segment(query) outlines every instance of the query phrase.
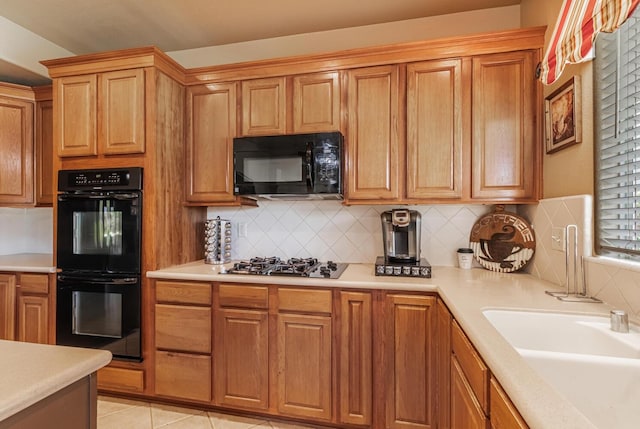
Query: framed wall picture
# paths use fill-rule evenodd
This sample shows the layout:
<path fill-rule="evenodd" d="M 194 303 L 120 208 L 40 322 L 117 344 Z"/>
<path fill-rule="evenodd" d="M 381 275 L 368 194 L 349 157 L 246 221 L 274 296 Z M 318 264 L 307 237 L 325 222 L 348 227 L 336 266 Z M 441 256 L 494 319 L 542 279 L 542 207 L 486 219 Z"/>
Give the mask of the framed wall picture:
<path fill-rule="evenodd" d="M 545 131 L 546 153 L 553 153 L 574 144 L 581 142 L 581 109 L 580 76 L 574 76 L 554 92 L 545 98 Z"/>

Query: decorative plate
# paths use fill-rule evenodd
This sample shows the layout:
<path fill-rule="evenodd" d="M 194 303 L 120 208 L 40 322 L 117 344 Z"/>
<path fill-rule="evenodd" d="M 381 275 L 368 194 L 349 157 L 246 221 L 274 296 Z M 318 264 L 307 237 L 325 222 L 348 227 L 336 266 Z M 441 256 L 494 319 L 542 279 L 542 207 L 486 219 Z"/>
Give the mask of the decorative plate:
<path fill-rule="evenodd" d="M 513 272 L 522 269 L 529 263 L 535 252 L 535 234 L 529 223 L 518 215 L 504 211 L 504 205 L 497 205 L 494 212 L 483 216 L 477 220 L 471 231 L 470 238 L 470 246 L 473 250 L 475 259 L 486 269 L 499 272 Z"/>

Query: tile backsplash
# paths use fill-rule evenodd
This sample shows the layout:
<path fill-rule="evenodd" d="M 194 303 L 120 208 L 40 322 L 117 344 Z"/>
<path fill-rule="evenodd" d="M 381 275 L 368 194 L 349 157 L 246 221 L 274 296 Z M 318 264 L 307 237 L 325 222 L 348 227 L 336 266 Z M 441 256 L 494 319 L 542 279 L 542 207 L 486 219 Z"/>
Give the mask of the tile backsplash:
<path fill-rule="evenodd" d="M 53 249 L 53 209 L 49 208 L 8 208 L 0 207 L 0 255 L 20 253 L 52 253 Z"/>
<path fill-rule="evenodd" d="M 244 259 L 254 256 L 306 257 L 355 263 L 374 263 L 377 256 L 383 255 L 382 233 L 380 213 L 398 206 L 345 206 L 335 201 L 259 201 L 259 207 L 224 208 L 214 207 L 208 208 L 207 217 L 211 219 L 218 217 L 230 220 L 233 226 L 232 259 Z M 478 218 L 492 210 L 493 206 L 477 205 L 435 205 L 431 206 L 413 206 L 407 207 L 421 213 L 421 256 L 426 258 L 431 265 L 457 266 L 456 250 L 460 247 L 468 247 L 470 230 Z M 238 236 L 246 227 L 246 237 Z"/>

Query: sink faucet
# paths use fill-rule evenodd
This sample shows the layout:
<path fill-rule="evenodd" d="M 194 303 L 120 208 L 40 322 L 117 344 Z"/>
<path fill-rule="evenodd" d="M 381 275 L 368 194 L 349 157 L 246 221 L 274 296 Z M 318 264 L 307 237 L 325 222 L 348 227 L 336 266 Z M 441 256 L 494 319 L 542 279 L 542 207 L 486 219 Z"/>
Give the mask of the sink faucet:
<path fill-rule="evenodd" d="M 627 313 L 623 310 L 612 310 L 610 313 L 611 330 L 615 332 L 625 333 L 629 333 L 629 326 L 628 317 Z"/>

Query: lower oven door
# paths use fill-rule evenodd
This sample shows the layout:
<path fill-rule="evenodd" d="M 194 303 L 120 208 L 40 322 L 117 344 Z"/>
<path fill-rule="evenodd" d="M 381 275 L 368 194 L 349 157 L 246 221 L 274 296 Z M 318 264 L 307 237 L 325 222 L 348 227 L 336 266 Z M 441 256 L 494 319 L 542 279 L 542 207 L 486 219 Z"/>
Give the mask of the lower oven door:
<path fill-rule="evenodd" d="M 104 349 L 111 351 L 115 358 L 141 360 L 140 311 L 140 276 L 94 276 L 72 275 L 62 273 L 57 276 L 57 295 L 56 336 L 58 345 L 62 345 Z"/>

